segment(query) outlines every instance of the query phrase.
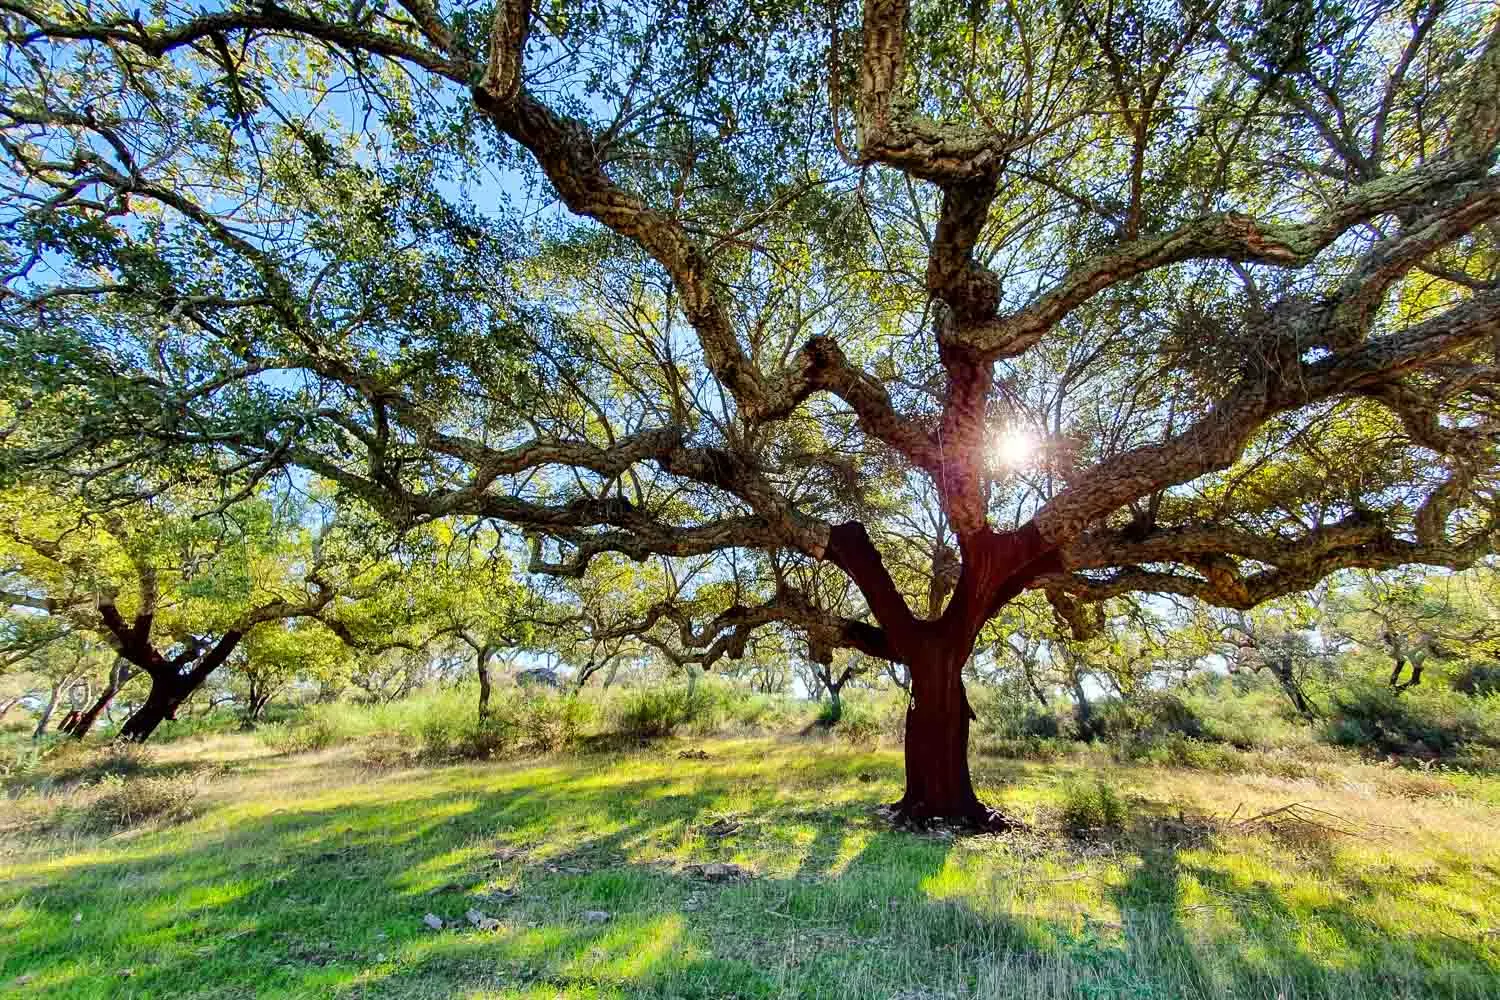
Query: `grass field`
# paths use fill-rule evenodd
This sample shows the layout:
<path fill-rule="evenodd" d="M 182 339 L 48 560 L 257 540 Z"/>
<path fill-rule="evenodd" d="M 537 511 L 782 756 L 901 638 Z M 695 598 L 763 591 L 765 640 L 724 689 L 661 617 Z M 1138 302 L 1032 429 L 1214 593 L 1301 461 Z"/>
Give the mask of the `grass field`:
<path fill-rule="evenodd" d="M 1027 835 L 964 838 L 893 831 L 873 811 L 900 793 L 900 753 L 775 739 L 693 742 L 708 759 L 680 759 L 683 743 L 635 752 L 432 768 L 375 766 L 355 747 L 280 757 L 247 737 L 222 737 L 167 746 L 112 790 L 149 780 L 197 788 L 189 818 L 106 833 L 77 822 L 97 788 L 37 777 L 0 804 L 0 993 L 22 997 L 432 997 L 879 997 L 1276 998 L 1500 997 L 1500 781 L 1427 775 L 1349 762 L 1302 779 L 1120 766 L 1086 759 L 1051 764 L 987 760 L 977 766 L 985 796 L 1033 824 Z M 1080 839 L 1062 832 L 1059 816 L 1068 788 L 1098 773 L 1127 807 L 1122 829 Z M 747 877 L 713 881 L 688 864 L 737 864 Z M 472 908 L 495 920 L 480 930 L 463 918 Z M 423 923 L 428 913 L 460 926 L 435 931 Z M 1256 819 L 1294 802 L 1299 809 Z"/>

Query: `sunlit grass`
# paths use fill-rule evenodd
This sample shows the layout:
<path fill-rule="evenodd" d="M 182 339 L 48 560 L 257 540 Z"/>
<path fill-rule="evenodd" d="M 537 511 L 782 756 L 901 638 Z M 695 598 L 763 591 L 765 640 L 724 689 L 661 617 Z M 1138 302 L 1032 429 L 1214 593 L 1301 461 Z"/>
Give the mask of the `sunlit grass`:
<path fill-rule="evenodd" d="M 900 792 L 900 755 L 782 739 L 702 742 L 711 759 L 687 762 L 664 750 L 486 765 L 371 771 L 350 748 L 310 755 L 268 758 L 250 741 L 218 738 L 199 751 L 238 762 L 204 789 L 201 813 L 176 827 L 131 831 L 109 839 L 61 833 L 0 841 L 0 987 L 33 997 L 887 997 L 919 988 L 936 997 L 1500 997 L 1500 810 L 1489 779 L 1467 779 L 1441 795 L 1413 799 L 1374 769 L 1351 764 L 1338 782 L 1219 775 L 1078 761 L 1048 764 L 985 760 L 976 768 L 986 796 L 1036 825 L 1029 836 L 957 839 L 892 832 L 872 812 Z M 1106 842 L 1075 842 L 1054 831 L 1066 777 L 1093 767 L 1131 804 L 1128 831 Z M 1228 824 L 1296 800 L 1336 814 L 1351 834 Z M 711 885 L 682 873 L 686 862 L 733 861 L 755 875 L 746 881 Z M 501 922 L 493 932 L 470 928 L 463 916 L 472 906 Z M 421 922 L 429 911 L 460 927 L 435 933 Z M 716 838 L 713 822 L 736 821 L 738 833 Z M 610 914 L 603 924 L 583 919 L 593 909 Z"/>

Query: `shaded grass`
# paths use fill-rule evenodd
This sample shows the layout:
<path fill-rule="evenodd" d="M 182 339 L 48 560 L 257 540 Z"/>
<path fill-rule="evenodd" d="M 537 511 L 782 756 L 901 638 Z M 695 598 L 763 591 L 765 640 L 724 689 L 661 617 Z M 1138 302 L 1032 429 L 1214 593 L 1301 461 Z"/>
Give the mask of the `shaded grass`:
<path fill-rule="evenodd" d="M 871 811 L 900 794 L 900 755 L 793 741 L 749 740 L 704 742 L 709 760 L 679 760 L 672 748 L 502 764 L 384 770 L 360 767 L 352 749 L 280 758 L 249 741 L 217 740 L 214 757 L 237 765 L 204 790 L 200 815 L 181 826 L 116 836 L 0 840 L 0 983 L 23 997 L 890 997 L 905 991 L 983 997 L 1500 997 L 1500 886 L 1500 810 L 1474 796 L 1396 797 L 1353 771 L 1346 787 L 1260 775 L 1221 775 L 1109 764 L 982 762 L 977 772 L 987 798 L 1034 821 L 1033 835 L 953 840 L 891 831 Z M 1052 830 L 1070 780 L 1097 773 L 1130 804 L 1126 831 L 1111 839 L 1079 844 Z M 1228 823 L 1294 800 L 1337 813 L 1358 836 Z M 457 921 L 472 906 L 500 920 L 498 931 L 430 931 L 421 922 L 426 912 Z M 756 874 L 748 880 L 710 884 L 682 871 L 688 862 L 730 861 Z M 608 910 L 609 923 L 585 923 L 585 910 Z"/>

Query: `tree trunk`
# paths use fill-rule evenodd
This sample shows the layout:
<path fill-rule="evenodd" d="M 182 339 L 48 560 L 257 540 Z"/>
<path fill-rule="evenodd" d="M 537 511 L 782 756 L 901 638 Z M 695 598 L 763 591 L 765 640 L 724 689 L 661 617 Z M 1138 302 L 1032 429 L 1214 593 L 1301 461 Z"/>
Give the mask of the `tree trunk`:
<path fill-rule="evenodd" d="M 60 698 L 61 686 L 54 684 L 51 690 L 49 699 L 40 716 L 32 736 L 32 740 L 40 740 L 45 733 L 53 713 Z"/>
<path fill-rule="evenodd" d="M 125 722 L 119 731 L 119 738 L 139 743 L 147 741 L 161 723 L 170 717 L 192 689 L 183 690 L 185 678 L 152 677 L 151 684 L 146 700 Z"/>
<path fill-rule="evenodd" d="M 1023 664 L 1023 673 L 1025 681 L 1031 693 L 1036 699 L 1043 710 L 1048 710 L 1050 707 L 1045 694 L 1040 687 L 1034 677 L 1032 665 L 1028 662 Z"/>
<path fill-rule="evenodd" d="M 912 688 L 906 718 L 904 747 L 906 786 L 903 798 L 891 808 L 898 817 L 921 826 L 939 820 L 986 830 L 1001 830 L 1017 828 L 1019 823 L 980 802 L 974 789 L 968 760 L 968 735 L 973 712 L 967 699 L 961 672 L 967 653 L 939 648 L 931 651 L 930 658 L 909 665 Z"/>
<path fill-rule="evenodd" d="M 236 631 L 228 631 L 209 652 L 202 656 L 190 672 L 183 674 L 175 666 L 159 663 L 152 669 L 145 668 L 152 681 L 146 700 L 126 721 L 119 731 L 119 738 L 135 742 L 145 742 L 164 720 L 175 718 L 176 709 L 205 682 L 214 670 L 224 663 L 243 635 Z"/>
<path fill-rule="evenodd" d="M 1273 664 L 1272 671 L 1283 690 L 1300 716 L 1307 720 L 1317 719 L 1320 714 L 1317 708 L 1306 695 L 1296 678 L 1293 666 L 1290 661 L 1284 660 Z"/>
<path fill-rule="evenodd" d="M 1389 681 L 1389 686 L 1399 690 L 1399 684 L 1405 663 L 1404 657 L 1397 655 L 1394 659 L 1394 666 Z"/>
<path fill-rule="evenodd" d="M 842 719 L 842 708 L 840 686 L 829 683 L 827 687 L 829 698 L 829 708 L 823 715 L 824 726 L 831 727 L 837 724 Z"/>
<path fill-rule="evenodd" d="M 1085 736 L 1092 723 L 1092 706 L 1088 699 L 1086 691 L 1083 685 L 1081 673 L 1075 668 L 1070 671 L 1070 681 L 1076 702 L 1075 711 L 1080 733 Z"/>
<path fill-rule="evenodd" d="M 478 718 L 481 723 L 488 719 L 490 715 L 490 703 L 492 688 L 492 680 L 489 663 L 491 652 L 490 647 L 486 646 L 478 650 L 476 663 L 479 686 L 478 707 Z"/>
<path fill-rule="evenodd" d="M 80 714 L 71 727 L 66 731 L 75 738 L 81 739 L 87 735 L 101 714 L 105 713 L 118 693 L 136 674 L 132 666 L 127 660 L 120 657 L 112 667 L 108 682 L 98 698 L 90 708 Z"/>

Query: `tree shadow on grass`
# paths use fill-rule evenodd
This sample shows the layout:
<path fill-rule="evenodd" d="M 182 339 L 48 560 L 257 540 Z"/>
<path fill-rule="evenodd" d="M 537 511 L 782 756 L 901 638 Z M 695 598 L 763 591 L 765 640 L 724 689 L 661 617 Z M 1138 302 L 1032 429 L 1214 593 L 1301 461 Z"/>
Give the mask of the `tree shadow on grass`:
<path fill-rule="evenodd" d="M 1342 956 L 1380 954 L 1392 947 L 1343 903 L 1301 909 L 1270 884 L 1247 884 L 1155 831 L 1123 854 L 1126 871 L 1104 893 L 1120 914 L 1118 933 L 1090 922 L 1035 915 L 1003 880 L 965 884 L 970 845 L 889 830 L 870 815 L 888 789 L 842 803 L 818 804 L 817 787 L 860 765 L 826 761 L 787 766 L 779 794 L 747 792 L 744 778 L 719 762 L 684 767 L 670 777 L 629 778 L 627 760 L 615 774 L 588 762 L 491 771 L 502 789 L 470 788 L 474 769 L 398 775 L 351 790 L 351 800 L 328 808 L 283 803 L 281 812 L 246 817 L 229 808 L 179 831 L 25 866 L 0 891 L 0 986 L 32 973 L 17 996 L 323 997 L 646 996 L 707 997 L 886 997 L 921 986 L 930 996 L 1043 997 L 1258 996 L 1345 997 L 1351 985 L 1386 988 L 1368 996 L 1475 996 L 1489 961 L 1478 946 L 1416 942 L 1406 979 L 1394 978 L 1378 957 L 1349 965 Z M 744 881 L 709 882 L 684 872 L 683 860 L 737 859 L 775 872 Z M 730 805 L 757 818 L 745 834 L 713 840 L 698 832 Z M 1026 875 L 1025 851 L 1007 841 L 988 841 L 1007 877 Z M 502 922 L 493 932 L 468 928 L 463 915 L 472 906 Z M 1213 896 L 1210 908 L 1183 907 L 1187 884 Z M 430 912 L 461 926 L 432 932 L 421 921 Z M 1344 942 L 1338 961 L 1318 946 L 1333 938 Z M 1325 939 L 1303 933 L 1310 912 Z M 585 912 L 607 911 L 606 923 L 587 923 Z M 766 830 L 787 834 L 768 850 Z"/>

